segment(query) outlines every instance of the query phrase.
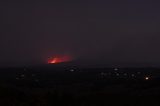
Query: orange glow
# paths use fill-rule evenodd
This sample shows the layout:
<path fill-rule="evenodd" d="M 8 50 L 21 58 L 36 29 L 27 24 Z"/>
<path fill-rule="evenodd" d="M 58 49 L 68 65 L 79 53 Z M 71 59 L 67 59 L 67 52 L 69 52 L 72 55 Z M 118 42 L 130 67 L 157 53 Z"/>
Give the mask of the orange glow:
<path fill-rule="evenodd" d="M 47 62 L 53 64 L 56 63 L 57 63 L 57 59 L 55 58 L 49 61 Z"/>
<path fill-rule="evenodd" d="M 71 57 L 67 56 L 61 56 L 63 57 L 58 57 L 52 58 L 49 60 L 48 61 L 49 64 L 55 64 L 64 62 L 68 62 L 72 60 Z"/>

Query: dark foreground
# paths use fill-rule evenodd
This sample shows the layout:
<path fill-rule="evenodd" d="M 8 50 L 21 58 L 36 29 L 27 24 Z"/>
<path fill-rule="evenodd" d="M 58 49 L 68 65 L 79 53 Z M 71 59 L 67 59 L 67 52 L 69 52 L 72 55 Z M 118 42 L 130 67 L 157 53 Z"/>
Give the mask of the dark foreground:
<path fill-rule="evenodd" d="M 72 68 L 51 68 L 42 67 L 40 68 L 2 68 L 0 72 L 0 79 L 1 83 L 0 86 L 0 106 L 160 106 L 160 69 L 150 68 L 122 68 L 124 69 L 112 68 L 86 69 Z"/>

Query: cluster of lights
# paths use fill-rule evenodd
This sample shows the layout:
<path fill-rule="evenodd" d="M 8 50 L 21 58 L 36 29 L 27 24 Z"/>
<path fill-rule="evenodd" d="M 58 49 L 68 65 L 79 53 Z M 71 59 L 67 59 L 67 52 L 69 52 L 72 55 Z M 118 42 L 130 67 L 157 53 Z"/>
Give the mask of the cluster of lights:
<path fill-rule="evenodd" d="M 130 75 L 126 73 L 121 74 L 125 76 L 130 76 L 134 78 L 136 77 L 136 74 L 133 74 L 133 73 Z M 100 74 L 101 76 L 112 75 L 112 72 L 107 73 L 101 72 Z M 150 77 L 149 76 L 145 76 L 144 79 L 145 80 L 150 80 Z M 116 72 L 115 71 L 113 75 L 120 76 L 120 73 Z M 141 73 L 142 72 L 137 72 L 137 75 L 140 75 Z M 113 69 L 116 70 L 118 70 L 118 68 Z"/>
<path fill-rule="evenodd" d="M 15 78 L 17 80 L 23 80 L 27 78 L 25 74 L 20 74 L 22 75 L 18 75 L 20 76 Z M 32 80 L 36 81 L 34 82 L 39 82 L 39 79 L 35 79 L 36 74 L 35 76 L 35 74 L 31 74 L 32 78 Z"/>

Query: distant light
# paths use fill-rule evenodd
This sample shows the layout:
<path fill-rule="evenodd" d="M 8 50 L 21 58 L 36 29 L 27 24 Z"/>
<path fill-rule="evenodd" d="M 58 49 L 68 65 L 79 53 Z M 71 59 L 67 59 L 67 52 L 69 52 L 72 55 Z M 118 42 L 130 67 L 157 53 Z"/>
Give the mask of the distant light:
<path fill-rule="evenodd" d="M 119 76 L 119 73 L 115 74 L 118 76 Z"/>
<path fill-rule="evenodd" d="M 127 76 L 127 73 L 124 73 L 124 76 Z"/>
<path fill-rule="evenodd" d="M 141 72 L 136 72 L 139 74 L 141 74 Z"/>
<path fill-rule="evenodd" d="M 145 80 L 149 80 L 149 77 L 145 77 Z"/>
<path fill-rule="evenodd" d="M 25 77 L 24 73 L 23 75 L 22 73 L 21 77 Z"/>
<path fill-rule="evenodd" d="M 74 69 L 70 69 L 71 73 L 72 72 L 76 71 Z"/>
<path fill-rule="evenodd" d="M 99 73 L 103 76 L 106 76 L 107 74 L 103 72 Z"/>
<path fill-rule="evenodd" d="M 130 76 L 134 77 L 136 75 L 133 74 Z"/>
<path fill-rule="evenodd" d="M 118 68 L 114 68 L 115 71 L 118 71 Z"/>

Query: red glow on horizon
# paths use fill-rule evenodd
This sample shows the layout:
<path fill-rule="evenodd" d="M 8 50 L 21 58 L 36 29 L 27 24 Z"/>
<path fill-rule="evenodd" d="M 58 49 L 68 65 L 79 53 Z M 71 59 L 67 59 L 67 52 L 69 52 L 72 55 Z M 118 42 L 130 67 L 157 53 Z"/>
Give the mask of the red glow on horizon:
<path fill-rule="evenodd" d="M 67 56 L 64 56 L 60 57 L 56 57 L 52 58 L 49 60 L 48 61 L 49 64 L 55 64 L 64 62 L 68 62 L 72 60 L 71 57 Z"/>
<path fill-rule="evenodd" d="M 49 61 L 48 62 L 48 63 L 53 64 L 57 63 L 57 59 L 55 58 Z"/>

